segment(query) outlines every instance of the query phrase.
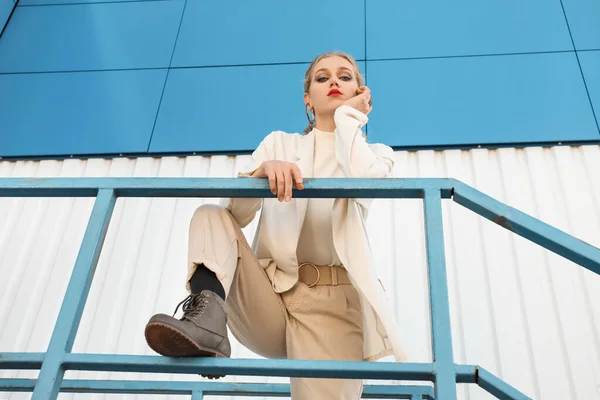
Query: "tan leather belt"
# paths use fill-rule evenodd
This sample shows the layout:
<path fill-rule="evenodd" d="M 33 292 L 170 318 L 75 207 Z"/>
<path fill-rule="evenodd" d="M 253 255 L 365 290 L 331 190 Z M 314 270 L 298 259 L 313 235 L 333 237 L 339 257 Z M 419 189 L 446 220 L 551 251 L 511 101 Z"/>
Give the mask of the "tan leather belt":
<path fill-rule="evenodd" d="M 303 263 L 298 266 L 299 280 L 311 287 L 316 286 L 329 285 L 333 286 L 342 285 L 351 285 L 351 283 L 346 269 L 341 266 L 320 266 L 309 263 Z"/>

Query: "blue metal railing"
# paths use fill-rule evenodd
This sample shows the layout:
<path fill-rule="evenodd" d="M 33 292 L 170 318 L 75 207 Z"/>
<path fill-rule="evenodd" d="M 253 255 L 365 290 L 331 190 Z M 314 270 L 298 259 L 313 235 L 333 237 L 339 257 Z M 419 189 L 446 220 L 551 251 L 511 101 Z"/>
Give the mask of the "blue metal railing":
<path fill-rule="evenodd" d="M 32 391 L 34 400 L 56 399 L 59 392 L 154 394 L 189 394 L 195 400 L 201 399 L 205 395 L 254 395 L 289 396 L 289 385 L 273 384 L 233 384 L 229 383 L 75 380 L 63 380 L 65 370 L 146 372 L 331 378 L 389 379 L 433 382 L 434 386 L 409 386 L 379 385 L 365 386 L 364 398 L 386 398 L 456 400 L 456 383 L 474 383 L 501 399 L 530 399 L 525 395 L 479 366 L 455 364 L 453 355 L 443 233 L 441 200 L 449 198 L 507 229 L 528 239 L 596 273 L 600 273 L 600 250 L 453 179 L 305 179 L 305 189 L 294 193 L 295 197 L 404 198 L 419 198 L 424 200 L 425 224 L 432 324 L 433 363 L 389 363 L 330 361 L 176 358 L 153 356 L 83 354 L 71 353 L 73 344 L 117 197 L 271 197 L 267 183 L 261 179 L 168 178 L 139 178 L 13 179 L 0 179 L 0 197 L 97 197 L 92 212 L 48 348 L 45 353 L 0 353 L 0 369 L 40 369 L 38 379 L 0 379 L 0 391 Z"/>

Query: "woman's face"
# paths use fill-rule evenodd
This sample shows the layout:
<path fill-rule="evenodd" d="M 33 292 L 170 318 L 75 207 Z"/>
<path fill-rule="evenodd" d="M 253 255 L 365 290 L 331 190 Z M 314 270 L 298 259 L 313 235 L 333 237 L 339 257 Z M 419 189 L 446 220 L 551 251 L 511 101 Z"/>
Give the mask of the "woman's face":
<path fill-rule="evenodd" d="M 315 66 L 312 73 L 309 92 L 304 95 L 305 104 L 314 109 L 315 115 L 322 115 L 331 114 L 345 101 L 350 98 L 355 96 L 356 92 L 359 87 L 356 78 L 352 64 L 344 58 L 336 56 L 321 59 Z"/>

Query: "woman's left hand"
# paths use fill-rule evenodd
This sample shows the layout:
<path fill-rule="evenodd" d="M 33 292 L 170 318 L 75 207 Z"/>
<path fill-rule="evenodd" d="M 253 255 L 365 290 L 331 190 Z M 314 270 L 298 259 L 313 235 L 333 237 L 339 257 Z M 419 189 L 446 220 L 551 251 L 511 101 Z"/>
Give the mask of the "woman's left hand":
<path fill-rule="evenodd" d="M 345 101 L 343 104 L 352 107 L 366 115 L 370 113 L 372 109 L 371 94 L 370 89 L 366 86 L 362 86 L 358 88 L 355 96 Z"/>

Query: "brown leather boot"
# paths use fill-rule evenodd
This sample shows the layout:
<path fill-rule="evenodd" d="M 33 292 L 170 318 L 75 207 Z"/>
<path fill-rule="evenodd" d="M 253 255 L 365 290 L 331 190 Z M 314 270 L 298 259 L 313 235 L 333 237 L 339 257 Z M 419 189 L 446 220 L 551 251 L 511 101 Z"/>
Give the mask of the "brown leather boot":
<path fill-rule="evenodd" d="M 191 294 L 178 305 L 173 316 L 177 313 L 178 308 L 182 305 L 183 317 L 179 319 L 163 314 L 154 315 L 149 321 L 145 329 L 145 335 L 148 345 L 159 354 L 170 357 L 224 357 L 229 358 L 231 354 L 231 348 L 227 333 L 227 315 L 225 303 L 221 298 L 212 291 L 205 290 L 198 294 Z"/>

